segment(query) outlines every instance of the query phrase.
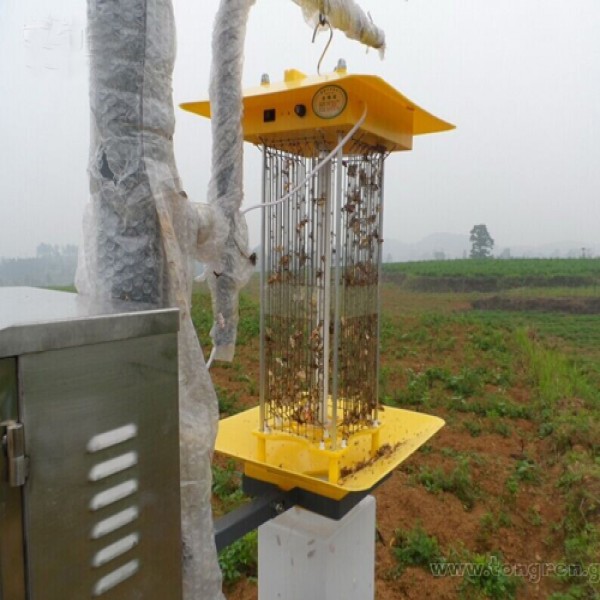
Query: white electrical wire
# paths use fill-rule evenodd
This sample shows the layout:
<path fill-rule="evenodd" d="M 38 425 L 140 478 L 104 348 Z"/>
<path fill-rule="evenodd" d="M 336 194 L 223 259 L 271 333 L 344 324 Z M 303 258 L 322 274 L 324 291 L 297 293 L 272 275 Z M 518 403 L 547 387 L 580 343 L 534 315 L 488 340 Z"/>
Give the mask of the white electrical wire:
<path fill-rule="evenodd" d="M 325 158 L 312 169 L 301 183 L 281 198 L 275 201 L 253 205 L 241 211 L 241 214 L 245 214 L 258 208 L 263 208 L 277 205 L 286 201 L 306 185 L 307 181 L 322 169 L 335 156 L 339 149 L 343 147 L 352 137 L 364 122 L 367 115 L 367 106 L 365 106 L 362 116 L 348 133 Z"/>
<path fill-rule="evenodd" d="M 211 352 L 207 361 L 206 364 L 207 369 L 210 369 L 212 364 L 213 363 L 216 352 L 216 346 L 213 346 Z"/>

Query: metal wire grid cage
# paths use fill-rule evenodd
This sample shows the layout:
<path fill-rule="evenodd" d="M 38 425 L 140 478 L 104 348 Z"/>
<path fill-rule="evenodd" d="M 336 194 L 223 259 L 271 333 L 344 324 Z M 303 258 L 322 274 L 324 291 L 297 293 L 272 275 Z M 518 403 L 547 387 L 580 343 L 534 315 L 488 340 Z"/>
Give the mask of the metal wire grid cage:
<path fill-rule="evenodd" d="M 360 154 L 341 154 L 317 169 L 325 153 L 320 140 L 304 138 L 297 154 L 263 145 L 264 166 L 261 271 L 261 380 L 260 427 L 262 431 L 292 434 L 317 442 L 328 442 L 332 448 L 345 445 L 350 437 L 361 430 L 377 426 L 378 403 L 379 301 L 378 283 L 380 274 L 383 213 L 383 167 L 385 154 L 377 148 L 360 147 Z M 287 200 L 273 204 L 286 195 L 291 195 Z"/>

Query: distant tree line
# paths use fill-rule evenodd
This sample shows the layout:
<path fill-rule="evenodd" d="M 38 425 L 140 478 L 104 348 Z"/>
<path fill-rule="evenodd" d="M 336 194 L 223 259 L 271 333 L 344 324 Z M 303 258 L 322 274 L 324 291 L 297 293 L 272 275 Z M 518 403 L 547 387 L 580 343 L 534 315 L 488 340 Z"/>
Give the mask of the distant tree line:
<path fill-rule="evenodd" d="M 0 258 L 0 286 L 20 286 L 24 285 L 37 286 L 60 286 L 73 285 L 77 263 L 78 249 L 75 245 L 60 246 L 43 243 L 37 246 L 35 258 Z"/>

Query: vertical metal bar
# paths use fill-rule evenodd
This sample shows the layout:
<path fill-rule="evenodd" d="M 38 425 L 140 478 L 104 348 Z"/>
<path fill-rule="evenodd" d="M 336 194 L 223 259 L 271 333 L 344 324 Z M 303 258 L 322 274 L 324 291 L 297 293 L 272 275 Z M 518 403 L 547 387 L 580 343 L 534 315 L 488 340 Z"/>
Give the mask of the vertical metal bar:
<path fill-rule="evenodd" d="M 379 381 L 380 359 L 381 337 L 381 301 L 382 269 L 382 241 L 384 221 L 384 162 L 385 156 L 380 153 L 378 162 L 379 166 L 380 179 L 378 183 L 379 187 L 379 210 L 378 249 L 378 266 L 377 289 L 377 341 L 376 345 L 377 351 L 376 359 L 375 388 L 375 412 L 374 417 L 377 422 L 379 419 Z"/>
<path fill-rule="evenodd" d="M 262 149 L 263 158 L 262 187 L 261 194 L 263 206 L 261 213 L 261 237 L 260 260 L 260 321 L 259 325 L 260 331 L 260 372 L 259 393 L 260 397 L 259 420 L 259 430 L 262 432 L 265 428 L 265 401 L 266 369 L 265 338 L 266 333 L 265 328 L 266 292 L 266 278 L 265 274 L 266 270 L 266 220 L 268 216 L 266 204 L 267 204 L 267 148 L 263 144 Z"/>
<path fill-rule="evenodd" d="M 276 401 L 280 406 L 279 411 L 275 411 L 272 424 L 275 429 L 283 429 L 287 420 L 283 414 L 289 409 L 283 401 L 283 358 L 282 333 L 284 321 L 283 306 L 283 276 L 281 260 L 283 243 L 281 216 L 282 212 L 282 205 L 278 204 L 274 209 L 273 219 L 269 222 L 274 232 L 274 245 L 271 249 L 272 255 L 272 268 L 277 277 L 273 290 L 274 304 L 274 326 L 272 330 L 276 331 L 274 345 L 273 361 L 271 365 L 277 377 L 276 386 Z M 276 175 L 274 180 L 273 200 L 279 200 L 282 196 L 282 170 L 283 160 L 281 150 L 274 150 L 274 167 Z M 272 402 L 271 409 L 276 405 Z"/>
<path fill-rule="evenodd" d="M 321 258 L 323 254 L 323 207 L 321 203 L 322 193 L 322 183 L 323 171 L 321 170 L 316 175 L 316 183 L 315 222 L 314 232 L 315 238 L 315 285 L 317 302 L 316 307 L 316 325 L 321 336 L 319 342 L 324 342 L 324 329 L 322 325 L 323 314 L 324 294 L 320 279 L 324 277 L 322 268 L 323 264 Z M 322 423 L 326 418 L 326 411 L 324 412 L 324 402 L 323 379 L 324 381 L 323 350 L 320 356 L 318 350 L 316 358 L 318 363 L 317 378 L 317 391 L 319 395 L 319 417 Z M 318 155 L 314 162 L 315 166 L 319 163 Z"/>
<path fill-rule="evenodd" d="M 334 320 L 333 351 L 332 407 L 332 448 L 336 450 L 337 444 L 337 411 L 339 380 L 339 355 L 340 333 L 341 303 L 341 279 L 340 275 L 341 255 L 341 247 L 342 225 L 341 221 L 342 183 L 342 171 L 343 149 L 340 143 L 343 136 L 339 133 L 338 138 L 339 149 L 337 153 L 336 162 L 336 186 L 335 215 L 335 266 L 334 270 L 335 286 L 334 291 L 335 297 Z"/>
<path fill-rule="evenodd" d="M 280 268 L 282 277 L 285 282 L 281 284 L 281 312 L 282 316 L 281 339 L 281 353 L 283 377 L 281 382 L 283 395 L 293 411 L 294 405 L 290 398 L 290 390 L 292 386 L 291 378 L 292 366 L 290 362 L 290 355 L 288 339 L 291 318 L 289 302 L 292 282 L 290 276 L 292 248 L 290 242 L 290 216 L 293 199 L 291 198 L 281 204 L 281 239 Z M 290 155 L 283 150 L 280 154 L 280 170 L 281 174 L 280 187 L 280 197 L 285 196 L 292 188 L 292 183 L 290 177 Z"/>
<path fill-rule="evenodd" d="M 322 360 L 323 380 L 322 415 L 322 420 L 324 427 L 327 419 L 327 411 L 329 391 L 329 369 L 330 335 L 329 331 L 330 323 L 331 293 L 331 217 L 332 205 L 331 182 L 331 164 L 323 166 L 319 173 L 320 193 L 324 194 L 323 215 L 323 233 L 322 254 L 319 258 L 320 261 L 324 259 L 323 272 L 323 279 L 324 295 L 322 309 L 323 331 L 323 356 Z"/>
<path fill-rule="evenodd" d="M 314 301 L 311 306 L 311 325 L 320 335 L 322 332 L 320 323 L 322 299 L 322 292 L 319 282 L 321 266 L 320 260 L 321 252 L 321 207 L 319 206 L 320 188 L 318 179 L 319 175 L 317 172 L 312 179 L 312 207 L 311 214 L 312 236 L 312 247 L 311 251 L 313 259 L 313 265 L 311 281 L 311 285 Z M 316 410 L 317 408 L 318 416 L 322 421 L 322 392 L 321 388 L 322 376 L 322 367 L 318 350 L 314 350 L 319 345 L 313 342 L 313 359 L 315 365 L 313 379 L 313 393 L 314 397 L 313 402 L 317 403 Z M 318 155 L 312 159 L 311 168 L 314 168 L 318 163 Z M 320 343 L 320 338 L 314 341 Z"/>

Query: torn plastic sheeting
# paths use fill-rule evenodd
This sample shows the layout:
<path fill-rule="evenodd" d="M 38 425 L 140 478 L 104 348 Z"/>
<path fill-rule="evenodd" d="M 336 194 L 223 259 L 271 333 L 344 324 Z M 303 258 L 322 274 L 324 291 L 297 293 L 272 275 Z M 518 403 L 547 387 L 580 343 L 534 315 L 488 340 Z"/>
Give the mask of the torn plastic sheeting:
<path fill-rule="evenodd" d="M 319 22 L 319 14 L 325 14 L 331 26 L 344 32 L 347 37 L 379 50 L 382 57 L 385 50 L 385 33 L 373 23 L 370 17 L 358 6 L 354 0 L 292 0 L 302 8 L 306 20 L 315 27 Z"/>
<path fill-rule="evenodd" d="M 214 541 L 211 507 L 211 463 L 218 417 L 218 403 L 190 316 L 191 301 L 192 259 L 198 253 L 197 244 L 202 241 L 200 252 L 214 260 L 219 250 L 199 228 L 213 226 L 217 221 L 212 208 L 193 206 L 181 188 L 173 153 L 174 110 L 172 100 L 172 74 L 175 56 L 175 30 L 171 0 L 133 0 L 123 3 L 88 0 L 88 30 L 90 42 L 90 94 L 92 129 L 89 164 L 91 201 L 84 225 L 84 246 L 77 277 L 78 290 L 96 302 L 112 297 L 130 300 L 132 310 L 147 307 L 148 302 L 158 306 L 177 306 L 180 310 L 179 356 L 180 462 L 182 518 L 184 600 L 221 599 L 221 578 Z"/>
<path fill-rule="evenodd" d="M 226 220 L 229 231 L 219 258 L 208 264 L 208 282 L 212 296 L 214 323 L 211 333 L 214 345 L 214 359 L 229 361 L 233 359 L 237 332 L 239 291 L 247 282 L 253 266 L 249 258 L 247 225 L 239 210 L 243 199 L 243 134 L 242 125 L 243 95 L 241 87 L 245 36 L 249 11 L 256 0 L 222 0 L 215 19 L 212 47 L 213 58 L 210 85 L 212 141 L 212 173 L 209 187 L 208 200 Z"/>

